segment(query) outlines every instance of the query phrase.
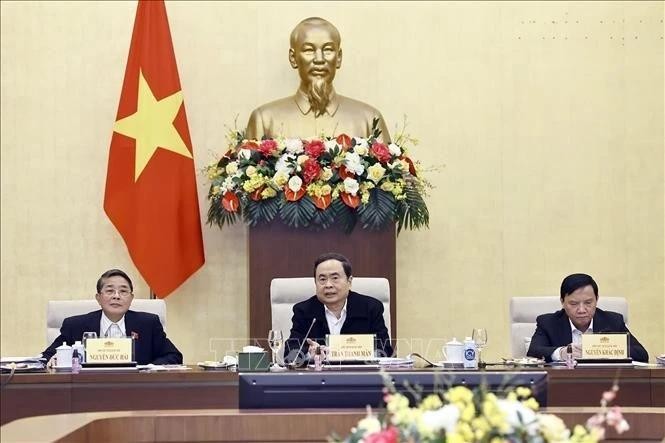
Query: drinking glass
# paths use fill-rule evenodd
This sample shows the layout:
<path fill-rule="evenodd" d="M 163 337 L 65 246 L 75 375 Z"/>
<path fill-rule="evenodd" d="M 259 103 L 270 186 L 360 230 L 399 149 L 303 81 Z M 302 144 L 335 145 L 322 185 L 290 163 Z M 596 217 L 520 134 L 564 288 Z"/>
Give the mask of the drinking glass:
<path fill-rule="evenodd" d="M 479 364 L 482 363 L 482 348 L 486 345 L 487 341 L 487 332 L 485 328 L 475 328 L 472 333 L 472 337 L 476 344 L 478 348 L 479 359 L 478 357 Z"/>
<path fill-rule="evenodd" d="M 82 341 L 84 348 L 86 347 L 86 343 L 88 339 L 96 339 L 97 337 L 97 333 L 95 332 L 84 332 L 82 336 Z"/>
<path fill-rule="evenodd" d="M 272 328 L 269 332 L 268 339 L 269 345 L 272 351 L 272 366 L 277 365 L 276 360 L 276 356 L 283 343 L 283 334 L 281 330 L 272 330 Z"/>

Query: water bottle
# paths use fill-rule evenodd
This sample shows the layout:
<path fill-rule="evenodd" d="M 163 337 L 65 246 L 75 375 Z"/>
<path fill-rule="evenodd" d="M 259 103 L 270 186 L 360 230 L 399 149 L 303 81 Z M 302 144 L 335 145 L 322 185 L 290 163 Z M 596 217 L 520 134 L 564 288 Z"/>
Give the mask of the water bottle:
<path fill-rule="evenodd" d="M 72 373 L 77 374 L 80 372 L 81 368 L 80 358 L 79 355 L 78 350 L 74 349 L 73 351 L 72 358 L 72 364 L 71 369 L 72 367 Z"/>
<path fill-rule="evenodd" d="M 77 351 L 79 357 L 80 363 L 84 363 L 85 361 L 85 350 L 84 346 L 81 341 L 76 341 L 72 348 L 73 351 Z"/>
<path fill-rule="evenodd" d="M 466 337 L 464 341 L 464 368 L 478 369 L 477 354 L 476 345 L 474 340 L 470 337 Z"/>

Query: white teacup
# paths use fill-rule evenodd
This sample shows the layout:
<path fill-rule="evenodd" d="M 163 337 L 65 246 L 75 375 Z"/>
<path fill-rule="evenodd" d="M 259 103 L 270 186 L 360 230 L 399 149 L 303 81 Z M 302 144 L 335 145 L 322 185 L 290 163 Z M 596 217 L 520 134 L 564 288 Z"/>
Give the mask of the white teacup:
<path fill-rule="evenodd" d="M 449 363 L 463 363 L 464 345 L 460 342 L 453 338 L 453 340 L 445 344 L 442 348 L 442 353 L 445 361 Z"/>
<path fill-rule="evenodd" d="M 56 364 L 58 368 L 71 368 L 72 364 L 73 348 L 67 345 L 64 341 L 63 344 L 56 348 Z"/>

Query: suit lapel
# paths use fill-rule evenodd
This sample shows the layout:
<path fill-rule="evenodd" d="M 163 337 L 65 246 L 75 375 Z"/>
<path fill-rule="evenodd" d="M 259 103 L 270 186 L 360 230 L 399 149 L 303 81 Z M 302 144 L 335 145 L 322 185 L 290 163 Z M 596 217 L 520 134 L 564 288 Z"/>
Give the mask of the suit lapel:
<path fill-rule="evenodd" d="M 90 313 L 85 320 L 84 328 L 84 332 L 90 332 L 94 331 L 97 332 L 97 337 L 101 338 L 104 331 L 101 331 L 101 319 L 102 311 L 101 309 Z"/>
<path fill-rule="evenodd" d="M 572 343 L 572 331 L 569 319 L 564 310 L 562 309 L 559 313 L 559 327 L 557 328 L 561 333 L 562 342 L 566 344 Z"/>

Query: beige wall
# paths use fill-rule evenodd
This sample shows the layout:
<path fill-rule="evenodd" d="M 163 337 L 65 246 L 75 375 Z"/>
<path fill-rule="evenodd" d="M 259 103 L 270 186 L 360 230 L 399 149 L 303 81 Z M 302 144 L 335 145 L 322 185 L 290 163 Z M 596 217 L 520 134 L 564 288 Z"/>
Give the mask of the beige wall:
<path fill-rule="evenodd" d="M 410 132 L 422 142 L 413 153 L 426 164 L 439 167 L 428 176 L 436 187 L 429 198 L 431 225 L 428 231 L 402 233 L 398 240 L 398 336 L 440 342 L 467 334 L 475 325 L 489 328 L 488 359 L 509 355 L 507 303 L 512 295 L 557 294 L 561 279 L 570 272 L 590 272 L 599 282 L 601 294 L 627 296 L 631 312 L 631 329 L 653 355 L 665 352 L 663 94 L 663 2 L 547 3 L 313 3 L 169 2 L 167 6 L 198 169 L 223 152 L 225 126 L 244 125 L 253 106 L 293 92 L 297 80 L 286 59 L 289 30 L 303 17 L 321 14 L 339 26 L 345 53 L 336 88 L 342 93 L 369 102 L 382 110 L 391 128 L 408 116 Z M 136 6 L 134 2 L 2 3 L 1 208 L 1 355 L 36 354 L 45 346 L 45 301 L 92 297 L 97 276 L 109 267 L 122 267 L 135 277 L 138 297 L 147 297 L 147 290 L 102 208 L 108 148 L 125 66 Z M 204 226 L 206 265 L 168 298 L 168 332 L 190 363 L 216 357 L 212 350 L 238 349 L 248 332 L 247 285 L 247 229 L 239 225 L 222 231 Z M 205 178 L 199 174 L 201 213 L 207 212 Z M 436 359 L 435 347 L 415 344 L 415 348 Z"/>

